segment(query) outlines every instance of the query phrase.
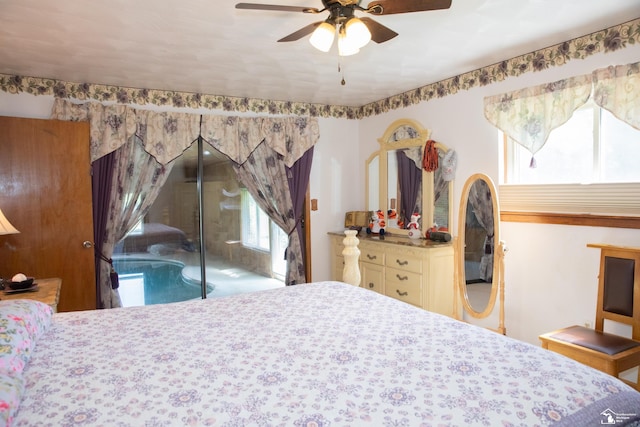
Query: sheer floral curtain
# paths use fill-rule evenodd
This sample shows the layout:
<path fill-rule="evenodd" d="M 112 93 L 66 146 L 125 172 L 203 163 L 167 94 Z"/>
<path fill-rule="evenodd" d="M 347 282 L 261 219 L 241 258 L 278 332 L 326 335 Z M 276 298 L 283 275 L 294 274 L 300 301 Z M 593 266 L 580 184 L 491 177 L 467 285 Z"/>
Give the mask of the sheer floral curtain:
<path fill-rule="evenodd" d="M 434 172 L 434 203 L 438 201 L 442 195 L 446 192 L 450 180 L 453 179 L 451 176 L 449 180 L 445 179 L 445 173 L 443 172 L 444 158 L 446 153 L 442 149 L 438 149 L 439 166 Z"/>
<path fill-rule="evenodd" d="M 294 212 L 294 208 L 288 184 L 287 170 L 281 155 L 272 150 L 267 144 L 263 143 L 258 146 L 244 163 L 234 165 L 239 181 L 243 183 L 261 209 L 281 228 L 289 235 L 289 240 L 286 253 L 287 267 L 285 282 L 288 285 L 306 282 L 303 268 L 300 275 L 298 263 L 303 257 L 301 240 L 296 232 L 297 219 Z M 300 262 L 303 267 L 304 262 Z"/>
<path fill-rule="evenodd" d="M 594 71 L 593 75 L 594 87 L 594 101 L 601 107 L 609 111 L 619 119 L 640 130 L 640 62 L 630 64 L 611 67 Z"/>
<path fill-rule="evenodd" d="M 174 163 L 161 164 L 143 148 L 143 140 L 136 135 L 130 139 L 115 152 L 115 162 L 114 177 L 112 181 L 111 193 L 104 239 L 101 253 L 110 260 L 117 242 L 124 238 L 127 233 L 132 230 L 139 220 L 145 216 L 152 205 L 169 175 Z M 103 263 L 100 274 L 100 286 L 101 300 L 104 308 L 119 307 L 121 305 L 118 293 L 109 289 L 111 282 L 104 279 L 110 276 L 104 272 L 110 268 Z"/>
<path fill-rule="evenodd" d="M 573 112 L 587 101 L 591 92 L 592 75 L 583 75 L 503 94 L 485 98 L 485 116 L 489 122 L 496 126 L 515 141 L 527 149 L 532 154 L 531 167 L 535 167 L 535 154 L 544 146 L 551 131 L 566 122 L 572 116 Z"/>
<path fill-rule="evenodd" d="M 205 141 L 229 157 L 235 164 L 234 168 L 240 181 L 244 184 L 251 195 L 270 218 L 289 235 L 287 251 L 287 269 L 285 281 L 287 285 L 305 282 L 305 269 L 303 248 L 300 233 L 296 232 L 299 222 L 300 206 L 294 206 L 290 176 L 295 163 L 305 155 L 315 144 L 319 137 L 317 118 L 292 117 L 282 118 L 247 118 L 212 116 L 203 116 L 202 125 L 202 135 Z M 309 181 L 310 161 L 302 177 Z M 298 197 L 297 204 L 302 203 Z"/>

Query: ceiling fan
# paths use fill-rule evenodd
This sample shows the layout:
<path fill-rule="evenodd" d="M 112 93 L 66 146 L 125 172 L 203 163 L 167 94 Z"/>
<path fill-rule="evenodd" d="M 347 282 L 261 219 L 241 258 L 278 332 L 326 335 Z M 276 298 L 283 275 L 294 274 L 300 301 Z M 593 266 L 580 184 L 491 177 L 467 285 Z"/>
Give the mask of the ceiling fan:
<path fill-rule="evenodd" d="M 282 38 L 277 42 L 289 42 L 298 40 L 305 36 L 311 34 L 310 43 L 321 51 L 328 52 L 332 45 L 337 32 L 338 35 L 338 51 L 340 56 L 346 56 L 356 53 L 371 40 L 377 43 L 383 43 L 395 37 L 398 33 L 368 17 L 359 18 L 354 15 L 356 11 L 379 16 L 384 15 L 447 9 L 451 6 L 452 0 L 372 0 L 364 7 L 360 6 L 361 0 L 322 0 L 323 8 L 263 4 L 249 3 L 236 3 L 236 9 L 244 9 L 295 12 L 318 14 L 328 11 L 330 16 L 323 21 L 314 22 Z"/>

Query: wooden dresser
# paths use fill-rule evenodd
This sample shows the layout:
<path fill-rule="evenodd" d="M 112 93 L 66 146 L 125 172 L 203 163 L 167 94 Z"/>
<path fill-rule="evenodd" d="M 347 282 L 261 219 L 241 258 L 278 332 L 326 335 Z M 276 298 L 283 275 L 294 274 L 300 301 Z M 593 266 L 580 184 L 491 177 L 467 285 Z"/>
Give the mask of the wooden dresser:
<path fill-rule="evenodd" d="M 358 234 L 360 255 L 359 262 L 361 277 L 360 286 L 434 312 L 455 317 L 454 248 L 450 242 L 441 243 L 423 239 L 412 240 L 407 237 L 386 235 L 384 237 L 362 234 Z M 342 255 L 344 232 L 329 233 L 331 241 L 332 280 L 341 280 L 345 261 Z"/>
<path fill-rule="evenodd" d="M 61 278 L 48 278 L 44 279 L 37 279 L 33 282 L 38 285 L 38 289 L 35 291 L 8 293 L 4 292 L 0 292 L 0 300 L 31 299 L 39 301 L 51 306 L 54 313 L 57 312 L 57 308 L 62 282 Z"/>

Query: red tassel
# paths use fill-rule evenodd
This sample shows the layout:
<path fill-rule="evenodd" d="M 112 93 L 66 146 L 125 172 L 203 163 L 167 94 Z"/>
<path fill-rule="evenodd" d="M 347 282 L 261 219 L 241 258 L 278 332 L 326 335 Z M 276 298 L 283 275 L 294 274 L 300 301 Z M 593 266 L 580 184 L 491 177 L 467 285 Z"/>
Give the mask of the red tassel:
<path fill-rule="evenodd" d="M 437 149 L 435 146 L 436 141 L 432 140 L 428 140 L 425 146 L 423 156 L 423 167 L 427 172 L 431 172 L 435 171 L 438 167 L 438 154 Z"/>

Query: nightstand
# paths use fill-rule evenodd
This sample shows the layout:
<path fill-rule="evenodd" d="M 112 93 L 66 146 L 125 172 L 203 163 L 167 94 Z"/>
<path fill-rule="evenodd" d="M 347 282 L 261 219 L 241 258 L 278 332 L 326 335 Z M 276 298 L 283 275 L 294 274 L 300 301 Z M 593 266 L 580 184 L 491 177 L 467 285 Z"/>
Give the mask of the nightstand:
<path fill-rule="evenodd" d="M 0 292 L 0 300 L 32 299 L 42 302 L 48 305 L 52 308 L 54 313 L 57 312 L 57 305 L 59 300 L 60 290 L 62 282 L 61 278 L 47 278 L 45 279 L 37 279 L 33 282 L 38 285 L 37 291 L 10 293 Z"/>

